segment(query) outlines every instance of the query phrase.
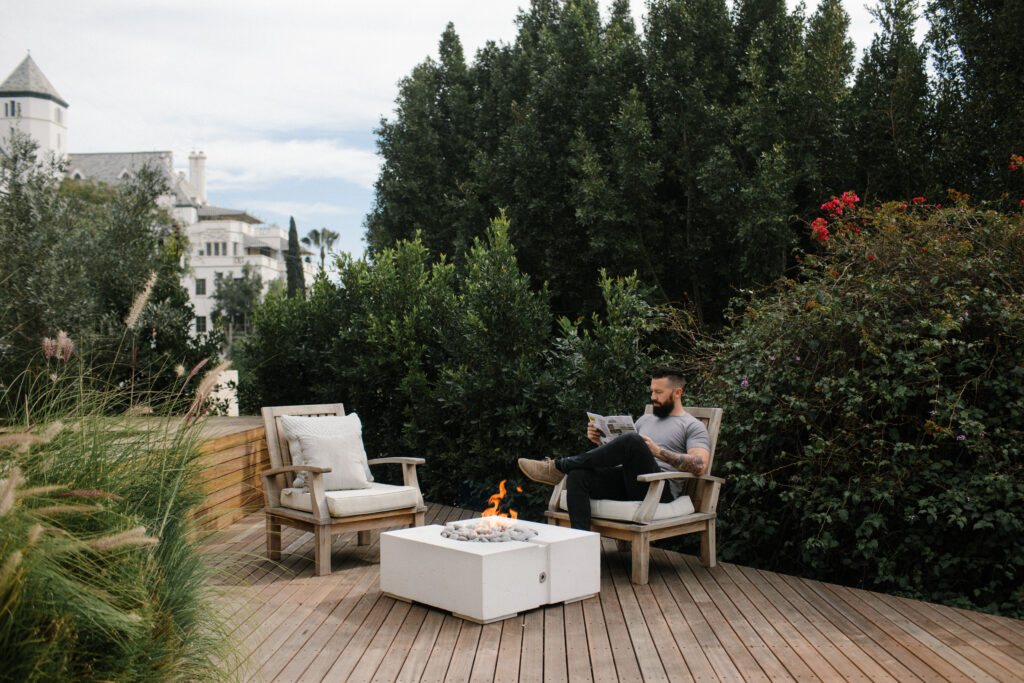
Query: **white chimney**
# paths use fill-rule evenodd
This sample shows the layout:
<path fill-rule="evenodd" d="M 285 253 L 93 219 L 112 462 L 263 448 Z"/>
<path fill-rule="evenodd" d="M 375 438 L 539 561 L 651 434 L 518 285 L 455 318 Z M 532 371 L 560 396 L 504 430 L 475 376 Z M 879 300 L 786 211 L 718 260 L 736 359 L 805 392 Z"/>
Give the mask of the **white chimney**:
<path fill-rule="evenodd" d="M 195 190 L 197 194 L 196 198 L 201 205 L 207 205 L 205 167 L 206 155 L 201 151 L 193 151 L 189 157 L 190 165 L 189 178 L 189 182 Z"/>

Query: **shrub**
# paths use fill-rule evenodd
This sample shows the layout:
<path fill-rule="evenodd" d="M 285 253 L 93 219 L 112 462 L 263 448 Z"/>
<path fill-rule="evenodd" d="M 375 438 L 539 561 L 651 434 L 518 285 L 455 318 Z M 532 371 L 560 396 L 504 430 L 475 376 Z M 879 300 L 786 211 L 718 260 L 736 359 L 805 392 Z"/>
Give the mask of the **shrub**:
<path fill-rule="evenodd" d="M 47 394 L 31 396 L 17 422 L 7 422 L 0 430 L 0 645 L 5 665 L 0 680 L 72 680 L 93 681 L 229 679 L 222 667 L 231 660 L 229 640 L 214 615 L 190 511 L 203 496 L 195 485 L 198 431 L 166 418 L 111 417 L 111 407 L 126 402 L 115 390 L 94 394 L 81 382 L 72 405 L 65 400 L 66 385 L 55 383 Z"/>
<path fill-rule="evenodd" d="M 498 217 L 456 268 L 442 260 L 434 263 L 420 240 L 402 241 L 376 254 L 373 261 L 339 258 L 340 285 L 318 278 L 308 301 L 271 299 L 256 312 L 254 332 L 246 339 L 245 352 L 251 381 L 243 385 L 244 407 L 253 412 L 261 406 L 338 400 L 361 415 L 368 454 L 416 454 L 429 459 L 419 478 L 428 501 L 481 508 L 502 478 L 521 480 L 516 459 L 568 455 L 585 447 L 585 410 L 636 411 L 641 407 L 649 361 L 649 338 L 660 323 L 636 277 L 614 279 L 601 275 L 607 313 L 584 321 L 553 320 L 545 287 L 531 283 L 519 268 L 505 217 Z M 524 515 L 539 517 L 548 491 L 530 485 L 516 504 Z"/>
<path fill-rule="evenodd" d="M 1023 615 L 1024 529 L 1020 436 L 1024 427 L 1024 226 L 1020 212 L 1007 214 L 958 202 L 941 208 L 919 199 L 866 210 L 851 209 L 854 198 L 847 196 L 823 206 L 833 221 L 815 221 L 815 236 L 823 242 L 821 253 L 805 257 L 797 279 L 782 281 L 735 304 L 729 329 L 720 338 L 701 344 L 691 362 L 704 400 L 726 407 L 717 473 L 729 477 L 720 508 L 720 546 L 723 559 L 872 589 L 1017 616 Z"/>

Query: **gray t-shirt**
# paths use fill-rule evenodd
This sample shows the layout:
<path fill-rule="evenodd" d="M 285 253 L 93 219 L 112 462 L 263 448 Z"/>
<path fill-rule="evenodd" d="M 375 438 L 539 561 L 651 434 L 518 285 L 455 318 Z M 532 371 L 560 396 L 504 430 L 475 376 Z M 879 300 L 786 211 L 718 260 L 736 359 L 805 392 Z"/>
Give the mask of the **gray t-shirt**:
<path fill-rule="evenodd" d="M 692 448 L 703 448 L 710 451 L 710 441 L 707 429 L 700 420 L 687 413 L 681 416 L 671 416 L 660 418 L 650 414 L 646 414 L 637 419 L 635 424 L 637 433 L 648 437 L 660 447 L 678 453 L 686 453 Z M 668 484 L 673 496 L 678 497 L 682 490 L 684 480 L 670 480 Z M 658 464 L 662 470 L 672 472 L 679 471 L 667 462 L 656 458 Z"/>

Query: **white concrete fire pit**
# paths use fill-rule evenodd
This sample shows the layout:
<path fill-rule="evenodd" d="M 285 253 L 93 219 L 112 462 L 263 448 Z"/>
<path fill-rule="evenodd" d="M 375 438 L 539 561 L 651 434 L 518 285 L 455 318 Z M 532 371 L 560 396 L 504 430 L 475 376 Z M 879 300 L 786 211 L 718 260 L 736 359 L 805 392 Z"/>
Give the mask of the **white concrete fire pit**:
<path fill-rule="evenodd" d="M 488 623 L 512 617 L 523 611 L 544 605 L 581 600 L 600 592 L 600 536 L 596 533 L 506 518 L 486 517 L 454 523 L 461 527 L 498 520 L 501 525 L 517 525 L 506 534 L 516 538 L 528 535 L 525 530 L 537 531 L 526 540 L 489 541 L 479 540 L 470 541 L 443 537 L 444 526 L 434 525 L 385 532 L 380 535 L 380 584 L 383 594 L 402 600 L 418 602 L 449 611 L 462 618 L 479 623 Z"/>

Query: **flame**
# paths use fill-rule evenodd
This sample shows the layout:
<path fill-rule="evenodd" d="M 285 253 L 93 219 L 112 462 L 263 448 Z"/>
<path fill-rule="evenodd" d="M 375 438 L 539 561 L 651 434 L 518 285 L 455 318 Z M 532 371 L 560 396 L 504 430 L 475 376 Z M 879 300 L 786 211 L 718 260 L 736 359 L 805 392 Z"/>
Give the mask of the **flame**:
<path fill-rule="evenodd" d="M 508 493 L 505 485 L 507 480 L 502 480 L 499 485 L 499 493 L 492 495 L 488 500 L 490 507 L 482 513 L 482 517 L 489 517 L 493 516 L 504 517 L 508 517 L 512 519 L 517 519 L 519 514 L 514 510 L 510 510 L 506 513 L 500 511 L 501 503 Z M 516 492 L 522 492 L 522 488 L 516 485 Z"/>

